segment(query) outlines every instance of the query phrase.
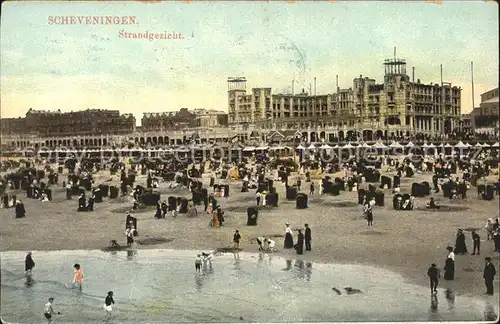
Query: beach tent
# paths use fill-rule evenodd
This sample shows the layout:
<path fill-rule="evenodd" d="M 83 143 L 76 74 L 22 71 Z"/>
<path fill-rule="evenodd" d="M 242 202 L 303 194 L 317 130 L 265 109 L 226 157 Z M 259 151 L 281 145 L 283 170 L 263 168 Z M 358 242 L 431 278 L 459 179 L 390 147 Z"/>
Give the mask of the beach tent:
<path fill-rule="evenodd" d="M 306 148 L 304 146 L 300 145 L 299 146 L 298 145 L 296 149 L 300 150 L 304 150 Z"/>
<path fill-rule="evenodd" d="M 254 147 L 248 146 L 250 147 L 246 147 L 242 150 L 245 152 L 248 152 L 255 151 L 256 148 Z"/>
<path fill-rule="evenodd" d="M 180 147 L 175 150 L 178 152 L 188 152 L 190 151 L 189 148 L 184 147 Z"/>
<path fill-rule="evenodd" d="M 466 148 L 467 146 L 461 141 L 460 141 L 453 147 L 458 148 Z"/>
<path fill-rule="evenodd" d="M 321 149 L 331 149 L 332 147 L 327 144 L 323 144 L 320 148 Z"/>
<path fill-rule="evenodd" d="M 409 143 L 404 146 L 410 148 L 416 146 L 410 141 Z"/>
<path fill-rule="evenodd" d="M 396 142 L 393 141 L 389 146 L 389 147 L 394 148 L 401 148 L 403 147 L 400 143 Z"/>
<path fill-rule="evenodd" d="M 378 142 L 374 144 L 373 147 L 380 149 L 387 148 L 387 146 L 381 142 Z"/>

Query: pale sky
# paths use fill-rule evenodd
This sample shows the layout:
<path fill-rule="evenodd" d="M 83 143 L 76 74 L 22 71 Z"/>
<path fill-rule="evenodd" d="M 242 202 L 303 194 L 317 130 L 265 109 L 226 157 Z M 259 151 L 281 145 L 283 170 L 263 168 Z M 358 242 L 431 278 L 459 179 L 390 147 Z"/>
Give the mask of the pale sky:
<path fill-rule="evenodd" d="M 352 79 L 362 74 L 383 82 L 383 59 L 393 57 L 393 47 L 397 45 L 397 56 L 407 60 L 409 76 L 414 65 L 416 78 L 427 84 L 440 82 L 440 64 L 443 64 L 444 81 L 462 87 L 462 110 L 467 113 L 472 107 L 470 62 L 474 61 L 475 105 L 479 105 L 481 93 L 499 86 L 498 5 L 493 1 L 444 1 L 441 5 L 418 2 L 301 2 L 291 3 L 245 2 L 187 3 L 93 2 L 47 2 L 43 3 L 13 2 L 3 3 L 1 21 L 1 117 L 23 116 L 29 108 L 51 110 L 73 111 L 89 108 L 118 109 L 123 113 L 133 113 L 139 121 L 143 112 L 175 111 L 182 107 L 227 110 L 227 77 L 242 76 L 247 78 L 247 89 L 254 87 L 272 87 L 274 93 L 291 91 L 291 80 L 295 79 L 295 90 L 308 87 L 317 76 L 317 94 L 335 92 L 335 75 L 339 74 L 339 87 L 344 88 L 352 87 Z M 48 16 L 136 16 L 137 25 L 49 25 Z M 120 29 L 129 32 L 176 32 L 185 35 L 183 40 L 164 40 L 124 39 L 119 37 Z"/>

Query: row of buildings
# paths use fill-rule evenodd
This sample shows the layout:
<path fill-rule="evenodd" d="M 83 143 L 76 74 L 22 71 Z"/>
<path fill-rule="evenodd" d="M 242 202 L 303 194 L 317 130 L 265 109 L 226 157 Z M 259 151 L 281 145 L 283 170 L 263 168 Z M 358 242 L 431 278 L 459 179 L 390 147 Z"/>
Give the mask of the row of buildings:
<path fill-rule="evenodd" d="M 290 128 L 299 129 L 307 127 L 329 127 L 333 129 L 342 129 L 346 128 L 362 132 L 374 130 L 385 134 L 391 133 L 395 136 L 409 136 L 419 133 L 434 135 L 450 133 L 459 129 L 461 117 L 461 88 L 448 83 L 434 84 L 424 84 L 409 77 L 406 72 L 406 60 L 394 58 L 385 61 L 385 75 L 382 84 L 373 79 L 361 76 L 353 80 L 353 86 L 348 89 L 337 88 L 335 92 L 319 95 L 308 93 L 303 89 L 299 94 L 272 94 L 271 88 L 256 88 L 246 91 L 246 80 L 242 78 L 229 78 L 228 110 L 230 123 L 256 124 L 265 127 Z"/>
<path fill-rule="evenodd" d="M 354 79 L 352 87 L 345 89 L 337 87 L 331 93 L 318 95 L 310 88 L 308 93 L 304 89 L 296 93 L 284 94 L 273 92 L 271 87 L 254 88 L 246 90 L 246 78 L 228 78 L 228 103 L 227 112 L 211 110 L 183 108 L 176 112 L 145 113 L 141 120 L 141 126 L 137 128 L 135 117 L 130 114 L 122 114 L 117 110 L 99 110 L 95 109 L 66 113 L 59 111 L 39 111 L 30 109 L 24 118 L 6 118 L 1 120 L 2 143 L 18 147 L 33 146 L 52 147 L 60 145 L 69 146 L 92 145 L 99 146 L 131 142 L 143 144 L 181 144 L 191 140 L 200 143 L 218 141 L 255 139 L 260 141 L 277 140 L 283 141 L 298 140 L 313 142 L 324 140 L 330 142 L 361 139 L 367 140 L 395 137 L 410 137 L 420 134 L 434 137 L 461 132 L 472 132 L 476 129 L 490 130 L 498 129 L 499 112 L 498 105 L 498 88 L 482 95 L 481 105 L 466 116 L 461 114 L 461 88 L 445 82 L 425 84 L 415 79 L 415 68 L 410 79 L 407 71 L 406 60 L 393 58 L 384 61 L 385 72 L 383 81 L 378 83 L 372 78 L 360 76 Z"/>
<path fill-rule="evenodd" d="M 474 108 L 471 112 L 462 116 L 463 124 L 463 129 L 476 133 L 484 133 L 498 135 L 498 132 L 500 124 L 499 93 L 499 87 L 481 94 L 481 102 L 479 106 Z"/>

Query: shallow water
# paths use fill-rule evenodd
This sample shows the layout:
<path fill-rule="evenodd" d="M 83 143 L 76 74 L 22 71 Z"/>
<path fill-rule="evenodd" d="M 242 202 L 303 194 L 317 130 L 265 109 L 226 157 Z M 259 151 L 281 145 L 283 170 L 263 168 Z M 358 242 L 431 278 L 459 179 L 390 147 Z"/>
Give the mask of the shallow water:
<path fill-rule="evenodd" d="M 286 260 L 272 255 L 243 253 L 237 255 L 225 254 L 215 257 L 212 270 L 207 266 L 201 274 L 195 274 L 194 259 L 197 252 L 165 250 L 139 250 L 136 256 L 129 256 L 127 252 L 107 253 L 99 251 L 77 251 L 33 252 L 36 264 L 30 285 L 26 285 L 27 279 L 24 274 L 24 252 L 2 252 L 1 318 L 8 322 L 23 323 L 43 323 L 43 307 L 49 297 L 55 297 L 54 308 L 63 314 L 56 315 L 54 323 L 83 322 L 98 322 L 104 319 L 103 301 L 108 290 L 114 291 L 116 305 L 110 323 L 171 322 L 287 322 L 386 321 L 483 321 L 487 312 L 494 319 L 499 310 L 481 299 L 450 295 L 440 288 L 436 300 L 431 300 L 428 288 L 405 283 L 400 275 L 376 268 L 362 266 L 313 264 L 296 260 Z M 85 276 L 83 291 L 67 288 L 72 279 L 73 263 L 81 263 Z M 361 294 L 347 295 L 343 288 L 348 286 L 361 290 Z M 331 290 L 334 286 L 342 291 L 341 296 Z"/>

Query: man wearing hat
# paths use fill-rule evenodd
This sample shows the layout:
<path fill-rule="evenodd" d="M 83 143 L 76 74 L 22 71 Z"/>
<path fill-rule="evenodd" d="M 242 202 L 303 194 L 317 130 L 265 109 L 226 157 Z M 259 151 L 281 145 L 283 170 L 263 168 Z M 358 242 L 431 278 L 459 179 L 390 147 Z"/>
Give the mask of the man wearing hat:
<path fill-rule="evenodd" d="M 494 293 L 494 285 L 493 285 L 495 274 L 496 276 L 496 271 L 494 266 L 491 262 L 491 258 L 486 256 L 485 261 L 485 266 L 483 276 L 487 290 L 486 294 L 491 295 L 495 294 Z"/>

